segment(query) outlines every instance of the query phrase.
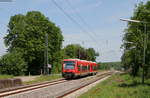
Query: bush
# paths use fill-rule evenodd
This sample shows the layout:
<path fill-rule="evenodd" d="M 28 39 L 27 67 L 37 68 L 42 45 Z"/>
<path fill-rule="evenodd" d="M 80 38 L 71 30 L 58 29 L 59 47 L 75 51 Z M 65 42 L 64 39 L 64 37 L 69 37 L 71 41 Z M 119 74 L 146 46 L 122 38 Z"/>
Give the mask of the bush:
<path fill-rule="evenodd" d="M 0 62 L 0 66 L 1 64 L 0 68 L 0 72 L 1 74 L 16 75 L 24 75 L 27 69 L 27 64 L 22 57 L 22 54 L 21 53 L 16 51 L 11 51 L 13 52 L 8 53 L 5 55 L 1 57 Z"/>

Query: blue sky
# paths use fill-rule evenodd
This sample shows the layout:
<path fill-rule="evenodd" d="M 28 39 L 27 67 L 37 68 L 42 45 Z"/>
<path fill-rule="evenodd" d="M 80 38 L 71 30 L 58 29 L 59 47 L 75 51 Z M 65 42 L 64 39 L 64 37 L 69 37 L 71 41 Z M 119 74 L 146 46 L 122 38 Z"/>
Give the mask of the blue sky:
<path fill-rule="evenodd" d="M 120 49 L 122 42 L 123 33 L 123 29 L 126 28 L 126 23 L 119 20 L 119 18 L 130 18 L 132 15 L 136 4 L 142 1 L 144 2 L 148 0 L 56 0 L 55 0 L 59 6 L 64 9 L 64 11 L 78 23 L 82 28 L 82 29 L 68 18 L 69 17 L 66 17 L 62 11 L 60 11 L 52 1 L 53 0 L 12 0 L 12 2 L 0 2 L 0 52 L 0 56 L 2 56 L 5 52 L 6 54 L 6 48 L 4 45 L 3 38 L 7 33 L 7 25 L 9 21 L 10 17 L 16 14 L 23 14 L 25 15 L 27 11 L 31 11 L 35 10 L 41 12 L 58 26 L 60 27 L 63 33 L 64 38 L 63 47 L 69 44 L 80 44 L 85 47 L 87 48 L 91 47 L 95 49 L 100 55 L 97 59 L 97 61 L 106 62 L 116 61 L 120 61 L 120 58 L 122 54 L 122 52 Z M 79 20 L 81 16 L 83 20 Z M 70 5 L 69 6 L 67 1 L 69 1 Z M 82 22 L 85 21 L 85 23 Z"/>

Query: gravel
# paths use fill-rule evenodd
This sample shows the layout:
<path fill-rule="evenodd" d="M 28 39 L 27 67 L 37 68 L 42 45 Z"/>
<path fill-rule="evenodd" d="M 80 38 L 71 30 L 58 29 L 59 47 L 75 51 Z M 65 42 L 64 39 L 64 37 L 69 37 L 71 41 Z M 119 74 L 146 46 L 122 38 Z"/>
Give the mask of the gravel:
<path fill-rule="evenodd" d="M 55 97 L 65 92 L 70 90 L 71 89 L 76 88 L 76 87 L 81 85 L 90 80 L 94 80 L 92 79 L 96 77 L 97 76 L 90 76 L 88 77 L 87 77 L 79 79 L 72 80 L 68 80 L 68 82 L 66 82 L 54 85 L 49 86 L 42 88 L 41 88 L 34 90 L 29 91 L 18 94 L 13 95 L 5 97 L 3 98 L 57 98 Z"/>

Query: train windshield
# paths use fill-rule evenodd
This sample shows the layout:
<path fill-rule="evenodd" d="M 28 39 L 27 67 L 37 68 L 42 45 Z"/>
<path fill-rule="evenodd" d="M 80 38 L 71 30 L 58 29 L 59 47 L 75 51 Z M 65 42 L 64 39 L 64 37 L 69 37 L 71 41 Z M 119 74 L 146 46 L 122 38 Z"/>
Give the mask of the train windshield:
<path fill-rule="evenodd" d="M 64 61 L 65 67 L 63 68 L 68 69 L 74 69 L 75 63 L 74 61 Z"/>

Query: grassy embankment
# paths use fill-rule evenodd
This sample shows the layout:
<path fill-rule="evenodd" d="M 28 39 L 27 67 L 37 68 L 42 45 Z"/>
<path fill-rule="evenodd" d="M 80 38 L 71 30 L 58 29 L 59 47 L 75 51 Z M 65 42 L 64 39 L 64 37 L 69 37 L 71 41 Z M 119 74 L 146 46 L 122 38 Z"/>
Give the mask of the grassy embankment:
<path fill-rule="evenodd" d="M 106 80 L 94 87 L 90 90 L 79 97 L 80 98 L 150 98 L 150 79 L 146 80 L 144 85 L 141 84 L 140 81 L 141 83 L 141 78 L 139 77 L 137 77 L 133 79 L 131 76 L 127 75 L 115 75 L 110 78 Z"/>
<path fill-rule="evenodd" d="M 56 74 L 52 75 L 45 75 L 47 76 L 41 75 L 41 76 L 36 78 L 35 80 L 23 82 L 23 84 L 29 84 L 38 83 L 46 81 L 54 80 L 57 79 L 62 78 L 61 74 L 59 75 L 60 74 Z"/>
<path fill-rule="evenodd" d="M 0 75 L 0 79 L 4 79 L 13 78 L 15 76 L 11 75 Z"/>

